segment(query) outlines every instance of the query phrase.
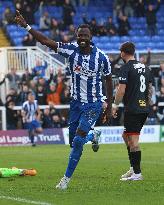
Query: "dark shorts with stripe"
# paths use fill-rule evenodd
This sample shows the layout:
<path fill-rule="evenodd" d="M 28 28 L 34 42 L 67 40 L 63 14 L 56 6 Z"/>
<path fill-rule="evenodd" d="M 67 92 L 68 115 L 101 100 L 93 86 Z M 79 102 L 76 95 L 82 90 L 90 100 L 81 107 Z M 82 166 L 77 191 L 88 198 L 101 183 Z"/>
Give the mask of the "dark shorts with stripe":
<path fill-rule="evenodd" d="M 140 134 L 140 132 L 148 116 L 148 113 L 133 113 L 125 112 L 124 115 L 124 132 L 127 136 L 128 134 L 131 135 L 136 135 Z"/>

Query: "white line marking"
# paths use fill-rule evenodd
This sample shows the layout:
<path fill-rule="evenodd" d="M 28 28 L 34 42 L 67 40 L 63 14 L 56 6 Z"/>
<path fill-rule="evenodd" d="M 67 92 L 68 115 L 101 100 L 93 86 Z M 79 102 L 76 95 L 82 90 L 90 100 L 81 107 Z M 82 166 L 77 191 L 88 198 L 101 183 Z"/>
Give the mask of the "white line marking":
<path fill-rule="evenodd" d="M 15 201 L 27 203 L 31 204 L 40 205 L 53 205 L 50 203 L 37 201 L 29 200 L 17 197 L 12 197 L 1 195 L 0 194 L 0 199 L 12 200 Z"/>

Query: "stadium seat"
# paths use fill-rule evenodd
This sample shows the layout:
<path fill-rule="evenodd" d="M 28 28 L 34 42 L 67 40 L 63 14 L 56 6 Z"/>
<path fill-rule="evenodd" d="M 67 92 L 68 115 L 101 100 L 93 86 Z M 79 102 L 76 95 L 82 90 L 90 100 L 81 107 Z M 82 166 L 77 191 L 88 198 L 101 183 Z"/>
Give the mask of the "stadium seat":
<path fill-rule="evenodd" d="M 102 43 L 108 43 L 109 41 L 109 37 L 107 36 L 101 36 L 103 37 L 99 37 L 99 41 Z"/>
<path fill-rule="evenodd" d="M 131 42 L 132 40 L 135 44 L 136 43 L 140 42 L 140 37 L 138 36 L 131 36 Z"/>
<path fill-rule="evenodd" d="M 16 37 L 18 38 L 14 38 L 13 41 L 16 47 L 17 46 L 22 46 L 22 38 L 20 37 Z"/>
<path fill-rule="evenodd" d="M 141 37 L 143 38 L 140 38 L 141 41 L 147 43 L 145 42 L 150 42 L 151 41 L 151 37 L 146 35 L 145 35 L 143 36 Z"/>
<path fill-rule="evenodd" d="M 155 42 L 160 42 L 161 41 L 161 37 L 156 35 L 157 36 L 152 36 L 152 41 Z"/>
<path fill-rule="evenodd" d="M 110 37 L 111 42 L 116 42 L 116 43 L 120 42 L 120 37 L 118 36 L 114 36 Z"/>
<path fill-rule="evenodd" d="M 120 38 L 120 42 L 123 42 L 130 41 L 130 37 L 128 36 L 123 36 Z"/>
<path fill-rule="evenodd" d="M 164 34 L 164 29 L 159 29 L 158 31 L 158 35 L 163 36 Z"/>

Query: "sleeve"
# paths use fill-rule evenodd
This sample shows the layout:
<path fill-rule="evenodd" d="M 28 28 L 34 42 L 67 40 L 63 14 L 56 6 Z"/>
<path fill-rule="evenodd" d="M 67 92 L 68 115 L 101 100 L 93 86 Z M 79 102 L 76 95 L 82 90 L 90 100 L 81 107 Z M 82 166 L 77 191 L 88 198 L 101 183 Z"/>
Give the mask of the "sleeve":
<path fill-rule="evenodd" d="M 73 44 L 71 43 L 66 43 L 58 42 L 57 45 L 58 43 L 57 52 L 57 53 L 61 55 L 66 58 L 70 58 L 68 57 L 73 53 L 76 48 L 77 47 Z"/>
<path fill-rule="evenodd" d="M 127 66 L 123 65 L 120 70 L 119 77 L 119 83 L 122 84 L 127 84 L 128 80 L 128 74 L 129 68 L 128 70 Z"/>
<path fill-rule="evenodd" d="M 108 56 L 104 55 L 103 67 L 102 71 L 104 76 L 110 75 L 111 73 L 111 64 L 109 60 Z"/>
<path fill-rule="evenodd" d="M 28 111 L 27 104 L 25 103 L 23 103 L 22 109 L 25 113 L 26 112 Z"/>

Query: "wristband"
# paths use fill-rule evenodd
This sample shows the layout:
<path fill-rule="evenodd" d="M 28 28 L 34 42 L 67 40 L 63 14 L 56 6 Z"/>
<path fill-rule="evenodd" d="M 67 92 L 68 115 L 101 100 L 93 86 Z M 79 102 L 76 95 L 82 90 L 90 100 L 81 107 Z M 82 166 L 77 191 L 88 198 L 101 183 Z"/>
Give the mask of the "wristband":
<path fill-rule="evenodd" d="M 25 29 L 29 32 L 31 29 L 31 27 L 27 24 L 26 28 Z"/>
<path fill-rule="evenodd" d="M 114 103 L 112 103 L 112 108 L 117 109 L 118 107 L 119 106 Z"/>

